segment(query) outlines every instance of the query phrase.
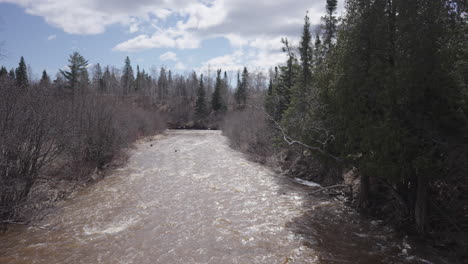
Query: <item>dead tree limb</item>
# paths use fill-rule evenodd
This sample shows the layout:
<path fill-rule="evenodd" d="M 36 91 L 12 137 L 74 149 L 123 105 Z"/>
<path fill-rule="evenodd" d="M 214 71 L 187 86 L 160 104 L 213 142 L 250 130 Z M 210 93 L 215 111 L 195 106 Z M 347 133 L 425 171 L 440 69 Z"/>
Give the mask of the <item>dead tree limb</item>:
<path fill-rule="evenodd" d="M 309 195 L 321 192 L 325 190 L 331 189 L 334 188 L 342 187 L 346 187 L 348 185 L 342 184 L 337 184 L 339 185 L 334 185 L 326 187 L 323 187 L 318 190 L 314 191 L 310 193 L 309 194 Z"/>
<path fill-rule="evenodd" d="M 283 140 L 289 145 L 293 145 L 295 144 L 300 145 L 306 148 L 311 150 L 316 151 L 326 156 L 335 160 L 336 161 L 341 161 L 341 159 L 325 151 L 321 148 L 308 145 L 300 141 L 292 139 L 292 138 L 288 136 L 283 128 L 272 116 L 265 112 L 265 114 L 276 126 L 281 133 L 283 137 Z M 319 142 L 323 145 L 327 143 L 325 141 L 325 143 L 318 141 Z"/>

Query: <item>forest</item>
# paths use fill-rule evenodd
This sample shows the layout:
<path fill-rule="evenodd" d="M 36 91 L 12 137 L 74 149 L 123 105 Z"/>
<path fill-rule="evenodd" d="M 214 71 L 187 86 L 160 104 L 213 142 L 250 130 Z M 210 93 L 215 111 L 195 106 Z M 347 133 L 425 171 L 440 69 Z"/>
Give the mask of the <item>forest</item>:
<path fill-rule="evenodd" d="M 232 146 L 248 154 L 252 159 L 273 167 L 279 167 L 287 174 L 318 182 L 324 186 L 335 186 L 347 196 L 347 203 L 369 217 L 380 219 L 402 231 L 424 239 L 436 249 L 459 259 L 467 258 L 468 236 L 468 45 L 467 2 L 462 0 L 347 0 L 344 15 L 337 15 L 337 0 L 326 0 L 326 12 L 321 25 L 312 26 L 306 13 L 300 43 L 292 43 L 285 37 L 282 42 L 287 61 L 265 72 L 248 72 L 248 65 L 236 74 L 219 70 L 205 73 L 175 74 L 164 67 L 147 72 L 137 66 L 135 71 L 128 56 L 121 68 L 96 64 L 89 68 L 87 60 L 77 52 L 70 55 L 67 70 L 62 70 L 53 78 L 44 71 L 40 80 L 30 80 L 31 72 L 22 56 L 16 69 L 0 68 L 0 220 L 5 223 L 27 219 L 21 209 L 39 181 L 65 180 L 69 182 L 88 181 L 95 170 L 103 170 L 124 148 L 144 136 L 162 132 L 165 128 L 220 129 L 230 140 Z"/>

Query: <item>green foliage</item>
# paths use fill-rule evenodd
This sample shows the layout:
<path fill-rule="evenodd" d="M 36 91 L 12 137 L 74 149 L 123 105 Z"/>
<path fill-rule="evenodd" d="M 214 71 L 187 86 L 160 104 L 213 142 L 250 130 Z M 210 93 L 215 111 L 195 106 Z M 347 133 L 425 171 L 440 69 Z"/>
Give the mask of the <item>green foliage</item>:
<path fill-rule="evenodd" d="M 14 69 L 13 68 L 9 71 L 8 75 L 10 79 L 11 80 L 15 80 L 16 78 L 16 74 Z"/>
<path fill-rule="evenodd" d="M 248 94 L 249 80 L 249 74 L 246 67 L 244 67 L 244 68 L 241 81 L 239 78 L 239 73 L 238 76 L 238 86 L 235 93 L 235 97 L 238 109 L 242 109 L 245 108 L 247 101 Z"/>
<path fill-rule="evenodd" d="M 283 40 L 288 59 L 284 65 L 280 66 L 271 80 L 265 103 L 266 111 L 283 125 L 289 135 L 311 146 L 318 147 L 335 156 L 339 156 L 347 165 L 358 168 L 361 178 L 361 194 L 359 204 L 363 207 L 371 206 L 379 194 L 373 191 L 377 188 L 392 186 L 391 195 L 396 195 L 404 215 L 411 218 L 419 232 L 424 232 L 428 224 L 429 193 L 428 189 L 434 182 L 451 177 L 448 168 L 451 161 L 447 158 L 456 146 L 462 146 L 467 143 L 468 127 L 468 62 L 466 6 L 457 1 L 433 0 L 414 1 L 384 0 L 369 1 L 359 0 L 346 1 L 346 14 L 339 28 L 335 15 L 337 0 L 328 0 L 323 36 L 317 35 L 312 49 L 308 17 L 305 18 L 304 29 L 299 48 L 300 66 L 287 40 Z"/>
<path fill-rule="evenodd" d="M 27 71 L 27 67 L 25 61 L 23 57 L 21 57 L 20 60 L 18 67 L 15 72 L 16 80 L 16 84 L 18 88 L 22 89 L 26 89 L 29 85 L 28 75 Z"/>
<path fill-rule="evenodd" d="M 84 57 L 77 52 L 70 55 L 69 62 L 69 71 L 60 70 L 60 72 L 66 80 L 68 84 L 67 83 L 67 88 L 70 90 L 72 95 L 76 95 L 78 93 L 84 93 L 87 88 L 89 84 L 89 79 L 87 70 L 88 62 Z"/>
<path fill-rule="evenodd" d="M 0 78 L 3 77 L 4 77 L 8 76 L 8 72 L 6 68 L 3 66 L 0 68 Z"/>
<path fill-rule="evenodd" d="M 195 114 L 196 118 L 200 120 L 206 117 L 208 113 L 207 108 L 206 97 L 206 93 L 203 80 L 203 75 L 201 75 L 199 85 L 197 92 L 197 98 L 195 108 Z"/>
<path fill-rule="evenodd" d="M 224 99 L 222 95 L 223 90 L 224 82 L 221 78 L 221 70 L 217 70 L 217 76 L 215 85 L 215 89 L 212 96 L 212 107 L 213 111 L 217 112 L 219 111 L 223 112 L 227 110 L 227 107 L 224 101 Z"/>
<path fill-rule="evenodd" d="M 124 95 L 128 94 L 132 91 L 135 79 L 133 70 L 129 57 L 127 56 L 125 60 L 125 63 L 122 74 L 121 81 Z"/>
<path fill-rule="evenodd" d="M 94 68 L 93 81 L 93 85 L 95 90 L 100 93 L 103 93 L 105 89 L 104 88 L 104 82 L 102 69 L 99 63 L 97 63 Z"/>
<path fill-rule="evenodd" d="M 51 83 L 50 77 L 48 75 L 45 69 L 42 74 L 42 76 L 40 80 L 40 83 L 39 84 L 43 87 L 50 87 Z"/>

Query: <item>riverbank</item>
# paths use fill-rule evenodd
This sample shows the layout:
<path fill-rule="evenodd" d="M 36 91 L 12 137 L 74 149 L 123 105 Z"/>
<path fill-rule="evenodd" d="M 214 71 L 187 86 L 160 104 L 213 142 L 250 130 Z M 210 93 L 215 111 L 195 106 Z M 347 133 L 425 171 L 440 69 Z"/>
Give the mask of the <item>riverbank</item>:
<path fill-rule="evenodd" d="M 15 209 L 15 218 L 3 220 L 0 224 L 0 230 L 6 231 L 12 225 L 20 225 L 37 227 L 41 227 L 38 223 L 49 215 L 56 213 L 58 203 L 67 199 L 71 199 L 78 193 L 103 179 L 117 169 L 124 167 L 127 163 L 131 152 L 137 145 L 163 137 L 165 131 L 161 131 L 153 136 L 148 136 L 138 139 L 127 147 L 119 150 L 112 158 L 109 162 L 99 167 L 93 166 L 93 163 L 73 163 L 66 159 L 62 159 L 58 158 L 40 173 L 34 183 L 29 194 Z"/>
<path fill-rule="evenodd" d="M 219 131 L 171 130 L 162 139 L 142 141 L 130 150 L 130 156 L 125 166 L 115 169 L 105 178 L 80 191 L 74 196 L 59 203 L 55 214 L 50 214 L 38 223 L 41 228 L 18 227 L 0 236 L 0 262 L 8 264 L 27 263 L 153 263 L 266 263 L 355 263 L 366 264 L 403 263 L 414 264 L 421 263 L 421 255 L 416 254 L 410 244 L 396 235 L 391 229 L 382 229 L 379 223 L 372 223 L 340 203 L 324 197 L 310 195 L 310 187 L 290 181 L 270 168 L 248 160 L 245 155 L 229 147 L 228 141 Z"/>

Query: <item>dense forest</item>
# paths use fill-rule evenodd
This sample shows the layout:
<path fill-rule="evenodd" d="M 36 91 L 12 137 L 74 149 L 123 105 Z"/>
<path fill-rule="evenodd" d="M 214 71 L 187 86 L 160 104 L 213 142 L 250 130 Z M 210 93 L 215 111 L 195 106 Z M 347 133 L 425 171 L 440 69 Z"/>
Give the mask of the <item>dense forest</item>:
<path fill-rule="evenodd" d="M 468 217 L 467 198 L 468 174 L 468 46 L 467 1 L 426 0 L 422 1 L 377 0 L 373 1 L 347 0 L 345 14 L 341 17 L 336 16 L 337 0 L 328 0 L 322 26 L 312 29 L 307 14 L 300 43 L 296 49 L 287 39 L 283 40 L 287 61 L 273 70 L 264 101 L 264 108 L 252 101 L 250 109 L 227 118 L 225 132 L 233 141 L 236 146 L 264 162 L 279 163 L 289 173 L 329 185 L 345 182 L 351 187 L 348 193 L 354 206 L 364 212 L 407 231 L 428 238 L 438 249 L 449 249 L 450 254 L 466 257 Z"/>
<path fill-rule="evenodd" d="M 325 186 L 342 186 L 352 206 L 399 229 L 428 239 L 434 247 L 458 258 L 466 258 L 468 218 L 467 198 L 468 174 L 468 4 L 462 0 L 347 0 L 343 16 L 337 16 L 337 0 L 326 0 L 326 12 L 321 25 L 312 26 L 306 14 L 300 43 L 295 44 L 283 38 L 283 50 L 288 60 L 266 73 L 249 73 L 247 66 L 230 80 L 230 74 L 220 69 L 213 73 L 183 75 L 174 73 L 163 67 L 149 74 L 137 66 L 135 72 L 127 56 L 122 69 L 98 64 L 89 67 L 86 59 L 76 52 L 69 56 L 69 70 L 61 70 L 53 81 L 44 70 L 41 80 L 30 80 L 28 67 L 22 57 L 16 69 L 0 68 L 0 218 L 6 222 L 21 216 L 19 209 L 37 182 L 46 177 L 67 177 L 71 180 L 86 179 L 95 168 L 102 169 L 125 147 L 139 138 L 169 128 L 221 128 L 233 146 L 249 154 L 258 161 L 281 167 L 289 174 L 316 181 Z"/>

